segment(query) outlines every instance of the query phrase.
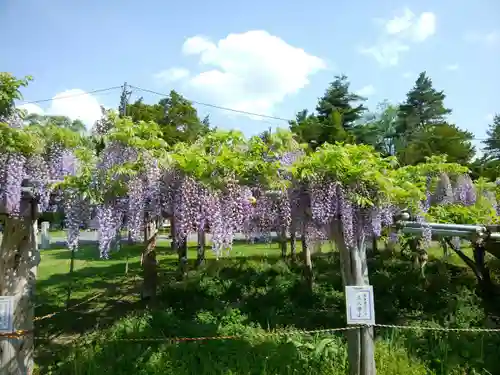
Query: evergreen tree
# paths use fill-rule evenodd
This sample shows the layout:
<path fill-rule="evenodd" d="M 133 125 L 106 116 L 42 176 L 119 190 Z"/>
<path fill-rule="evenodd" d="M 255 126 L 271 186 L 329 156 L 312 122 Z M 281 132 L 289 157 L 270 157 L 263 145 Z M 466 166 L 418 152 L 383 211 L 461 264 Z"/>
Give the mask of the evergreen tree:
<path fill-rule="evenodd" d="M 462 164 L 468 164 L 474 155 L 475 150 L 471 142 L 475 136 L 472 133 L 459 129 L 456 125 L 445 123 L 442 124 L 427 125 L 414 133 L 410 142 L 404 148 L 400 148 L 397 154 L 398 158 L 403 165 L 414 165 L 420 163 L 425 162 L 425 158 L 434 155 L 447 154 L 447 161 Z"/>
<path fill-rule="evenodd" d="M 319 100 L 316 109 L 318 118 L 320 122 L 328 122 L 332 113 L 336 111 L 342 114 L 342 126 L 347 130 L 351 129 L 356 121 L 361 118 L 366 109 L 361 102 L 366 99 L 354 93 L 349 90 L 350 83 L 345 75 L 335 76 L 335 80 L 330 84 L 325 93 Z"/>
<path fill-rule="evenodd" d="M 197 111 L 190 102 L 177 92 L 172 90 L 167 98 L 162 99 L 156 104 L 151 105 L 143 103 L 142 98 L 127 106 L 127 115 L 132 117 L 134 122 L 143 121 L 153 121 L 157 123 L 162 131 L 164 140 L 169 144 L 173 144 L 179 142 L 192 142 L 199 136 L 205 134 L 210 131 L 210 123 L 208 115 L 202 121 L 198 116 Z"/>
<path fill-rule="evenodd" d="M 344 129 L 342 114 L 338 111 L 331 112 L 328 117 L 321 119 L 317 115 L 309 114 L 307 110 L 303 110 L 296 115 L 296 120 L 290 122 L 290 130 L 297 135 L 297 140 L 301 143 L 307 143 L 313 150 L 326 142 L 330 143 L 341 142 L 354 142 L 354 136 L 349 132 Z"/>
<path fill-rule="evenodd" d="M 444 106 L 444 100 L 446 96 L 443 91 L 437 91 L 433 86 L 432 81 L 426 74 L 426 72 L 422 72 L 417 79 L 413 88 L 407 94 L 406 100 L 399 107 L 396 131 L 405 140 L 409 141 L 413 133 L 422 129 L 427 125 L 443 124 L 446 120 L 446 116 L 452 111 Z"/>
<path fill-rule="evenodd" d="M 324 96 L 320 98 L 316 107 L 316 113 L 310 115 L 306 109 L 298 113 L 295 120 L 290 122 L 290 130 L 297 135 L 297 139 L 301 142 L 308 143 L 312 150 L 326 142 L 331 143 L 340 142 L 354 142 L 355 138 L 352 132 L 355 122 L 361 118 L 366 109 L 360 102 L 366 100 L 360 96 L 349 91 L 349 85 L 346 75 L 336 76 L 323 95 Z"/>
<path fill-rule="evenodd" d="M 56 126 L 63 128 L 71 129 L 73 131 L 82 133 L 86 131 L 86 127 L 84 123 L 79 119 L 71 120 L 68 116 L 50 115 L 41 115 L 32 113 L 28 114 L 24 117 L 24 121 L 26 124 L 33 125 L 45 126 L 50 124 Z"/>
<path fill-rule="evenodd" d="M 394 155 L 395 151 L 395 136 L 396 132 L 395 128 L 398 110 L 397 106 L 391 105 L 388 101 L 384 101 L 379 104 L 376 113 L 368 113 L 364 118 L 364 122 L 356 125 L 353 129 L 357 142 L 371 145 L 384 156 Z"/>
<path fill-rule="evenodd" d="M 500 114 L 496 114 L 494 117 L 492 122 L 489 126 L 487 132 L 487 139 L 483 142 L 486 146 L 484 150 L 486 155 L 489 159 L 500 160 Z"/>
<path fill-rule="evenodd" d="M 446 96 L 443 91 L 439 91 L 434 88 L 431 79 L 427 76 L 426 72 L 422 72 L 417 79 L 414 86 L 408 93 L 406 99 L 399 107 L 395 128 L 396 132 L 396 154 L 402 164 L 416 164 L 424 161 L 426 156 L 438 154 L 447 154 L 449 161 L 465 164 L 469 162 L 474 155 L 474 148 L 471 143 L 474 134 L 460 129 L 456 126 L 448 123 L 446 118 L 452 111 L 444 106 Z"/>

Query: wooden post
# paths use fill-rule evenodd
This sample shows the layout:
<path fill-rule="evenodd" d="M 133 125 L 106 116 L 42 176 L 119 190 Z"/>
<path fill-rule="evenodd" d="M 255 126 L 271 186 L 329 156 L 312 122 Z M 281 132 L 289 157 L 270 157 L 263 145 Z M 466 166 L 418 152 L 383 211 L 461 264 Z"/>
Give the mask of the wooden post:
<path fill-rule="evenodd" d="M 304 270 L 306 282 L 308 287 L 312 292 L 314 282 L 314 278 L 312 262 L 311 257 L 310 245 L 306 235 L 306 227 L 304 224 L 303 230 L 301 235 L 302 255 L 304 263 Z"/>
<path fill-rule="evenodd" d="M 287 232 L 285 227 L 281 227 L 283 228 L 280 228 L 279 238 L 281 253 L 281 257 L 284 259 L 286 259 L 287 253 Z"/>
<path fill-rule="evenodd" d="M 50 238 L 49 229 L 50 223 L 45 221 L 41 223 L 41 248 L 44 249 L 49 249 L 50 247 Z"/>
<path fill-rule="evenodd" d="M 205 260 L 205 252 L 206 240 L 205 227 L 201 225 L 198 229 L 197 237 L 198 241 L 197 248 L 197 257 L 195 265 L 196 269 L 197 268 L 204 264 Z"/>
<path fill-rule="evenodd" d="M 20 213 L 15 216 L 5 215 L 4 234 L 0 248 L 0 295 L 14 297 L 13 314 L 14 331 L 26 331 L 21 335 L 14 338 L 0 338 L 0 374 L 29 375 L 33 374 L 34 362 L 33 358 L 34 346 L 33 332 L 34 328 L 34 307 L 33 300 L 35 291 L 36 269 L 40 261 L 40 257 L 36 244 L 36 238 L 35 225 L 38 214 L 38 204 L 33 199 L 31 193 L 23 190 Z M 0 213 L 6 206 L 0 201 Z"/>
<path fill-rule="evenodd" d="M 331 234 L 340 253 L 341 271 L 344 285 L 360 286 L 369 285 L 368 272 L 366 253 L 366 244 L 364 238 L 358 239 L 356 246 L 350 248 L 346 246 L 343 235 L 341 224 L 338 220 L 332 224 Z M 354 329 L 347 332 L 348 348 L 348 354 L 350 369 L 349 375 L 376 375 L 376 371 L 374 355 L 374 336 L 373 327 L 363 327 L 358 329 Z"/>
<path fill-rule="evenodd" d="M 75 253 L 76 252 L 74 246 L 71 250 L 70 264 L 69 273 L 69 277 L 67 289 L 66 308 L 69 308 L 70 306 L 71 299 L 71 295 L 73 284 L 74 273 Z"/>
<path fill-rule="evenodd" d="M 141 258 L 141 263 L 143 270 L 143 283 L 141 293 L 141 298 L 144 300 L 154 300 L 156 296 L 157 282 L 158 275 L 157 272 L 156 245 L 157 233 L 154 233 L 149 239 L 142 253 Z"/>

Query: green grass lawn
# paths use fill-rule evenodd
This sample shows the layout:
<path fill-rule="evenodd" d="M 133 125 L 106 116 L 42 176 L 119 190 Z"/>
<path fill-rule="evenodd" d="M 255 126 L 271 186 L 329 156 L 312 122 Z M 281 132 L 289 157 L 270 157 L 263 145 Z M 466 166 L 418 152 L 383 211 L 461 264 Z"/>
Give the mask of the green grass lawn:
<path fill-rule="evenodd" d="M 96 245 L 83 245 L 75 254 L 73 276 L 69 275 L 71 252 L 67 249 L 55 248 L 41 251 L 41 262 L 38 268 L 36 303 L 36 316 L 42 316 L 61 310 L 66 307 L 68 289 L 71 289 L 71 305 L 78 304 L 100 293 L 106 295 L 83 306 L 83 309 L 98 309 L 111 302 L 111 299 L 124 294 L 128 300 L 137 300 L 139 295 L 139 285 L 141 277 L 140 255 L 143 248 L 142 244 L 132 246 L 123 246 L 120 251 L 111 253 L 110 259 L 100 259 L 98 250 Z M 254 256 L 271 257 L 278 257 L 280 252 L 277 244 L 235 244 L 231 252 L 230 257 L 250 257 Z M 169 272 L 174 272 L 177 261 L 177 255 L 170 250 L 170 241 L 158 241 L 157 250 L 157 259 L 159 263 L 160 278 Z M 40 327 L 41 332 L 50 332 L 57 328 L 58 320 L 48 319 L 47 324 L 43 321 Z M 196 243 L 188 243 L 188 258 L 192 260 L 196 259 Z M 207 246 L 206 255 L 207 260 L 216 259 L 214 254 Z M 128 261 L 128 275 L 124 272 Z M 325 244 L 324 249 L 328 252 L 329 246 Z"/>
<path fill-rule="evenodd" d="M 75 255 L 73 277 L 69 276 L 71 252 L 67 249 L 55 248 L 42 251 L 42 260 L 38 268 L 37 283 L 37 315 L 44 315 L 56 310 L 62 309 L 66 304 L 68 287 L 71 287 L 71 296 L 72 304 L 79 303 L 100 293 L 114 294 L 125 293 L 132 288 L 131 283 L 138 283 L 141 277 L 140 255 L 144 245 L 139 244 L 132 246 L 123 246 L 120 251 L 111 253 L 110 259 L 104 260 L 99 258 L 99 252 L 96 245 L 82 245 Z M 267 244 L 262 243 L 254 244 L 236 243 L 230 254 L 224 254 L 224 257 L 250 258 L 254 256 L 265 257 L 279 257 L 281 253 L 277 243 Z M 177 259 L 177 255 L 171 251 L 169 241 L 160 240 L 158 244 L 158 254 L 159 268 L 170 272 Z M 445 262 L 462 267 L 466 267 L 459 257 L 454 253 Z M 440 259 L 443 251 L 436 246 L 428 250 L 431 259 Z M 192 260 L 196 259 L 196 243 L 188 243 L 188 259 Z M 322 245 L 322 253 L 334 251 L 330 242 Z M 214 254 L 208 246 L 205 254 L 208 260 L 216 258 Z M 464 249 L 465 253 L 471 257 L 471 249 Z M 126 265 L 128 261 L 128 274 L 125 274 Z M 136 286 L 132 291 L 139 293 Z M 300 241 L 296 246 L 300 250 Z"/>
<path fill-rule="evenodd" d="M 37 335 L 36 348 L 40 374 L 98 375 L 102 374 L 215 375 L 266 375 L 303 374 L 338 375 L 346 373 L 346 348 L 342 333 L 311 335 L 292 333 L 280 336 L 262 335 L 269 329 L 283 331 L 285 327 L 304 329 L 319 329 L 345 326 L 345 310 L 338 255 L 328 243 L 324 245 L 321 253 L 314 256 L 315 285 L 312 293 L 304 286 L 301 267 L 281 260 L 278 244 L 235 244 L 229 257 L 215 261 L 213 253 L 207 248 L 207 264 L 199 271 L 190 270 L 186 280 L 177 280 L 177 255 L 171 252 L 168 241 L 158 241 L 158 252 L 160 285 L 157 304 L 148 307 L 139 297 L 141 279 L 140 256 L 142 245 L 123 247 L 121 251 L 112 253 L 109 260 L 100 260 L 96 246 L 84 246 L 76 253 L 75 268 L 72 280 L 68 276 L 70 253 L 67 249 L 42 250 L 42 259 L 38 272 L 36 317 L 58 311 L 54 317 L 36 322 Z M 475 278 L 454 254 L 448 260 L 443 272 L 440 249 L 429 250 L 430 258 L 427 280 L 421 280 L 409 261 L 383 252 L 370 263 L 371 279 L 374 286 L 377 322 L 391 324 L 433 324 L 458 326 L 480 326 L 484 315 L 474 291 Z M 380 375 L 419 374 L 489 374 L 476 369 L 491 369 L 496 359 L 488 353 L 500 343 L 492 336 L 474 336 L 377 329 L 377 368 Z M 235 335 L 244 337 L 238 340 L 170 343 L 166 342 L 132 342 L 131 338 L 219 336 Z M 68 285 L 72 288 L 71 301 L 73 306 L 99 293 L 104 293 L 96 299 L 64 312 Z M 189 243 L 188 257 L 192 266 L 196 255 L 196 243 Z M 129 260 L 129 274 L 124 275 L 127 256 Z"/>

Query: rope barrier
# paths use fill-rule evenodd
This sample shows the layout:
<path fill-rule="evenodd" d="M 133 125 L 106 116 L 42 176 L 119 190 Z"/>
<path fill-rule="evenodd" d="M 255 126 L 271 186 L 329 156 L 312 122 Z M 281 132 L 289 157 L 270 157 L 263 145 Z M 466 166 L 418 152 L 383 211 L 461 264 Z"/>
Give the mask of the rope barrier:
<path fill-rule="evenodd" d="M 443 327 L 409 326 L 398 325 L 380 324 L 376 324 L 375 327 L 411 330 L 420 330 L 431 331 L 454 332 L 459 332 L 490 333 L 500 333 L 500 328 L 447 328 Z"/>
<path fill-rule="evenodd" d="M 3 338 L 18 338 L 24 336 L 30 335 L 30 334 L 34 333 L 34 330 L 17 330 L 17 331 L 9 333 L 0 333 L 0 337 Z"/>
<path fill-rule="evenodd" d="M 410 330 L 431 331 L 465 333 L 500 333 L 500 328 L 453 328 L 439 327 L 417 326 L 389 325 L 390 324 L 375 324 L 374 326 L 362 325 L 354 325 L 346 327 L 342 327 L 326 329 L 308 330 L 296 330 L 270 331 L 257 334 L 254 336 L 271 336 L 279 335 L 281 336 L 293 334 L 304 334 L 306 335 L 347 331 L 370 327 L 399 329 Z M 169 343 L 192 342 L 224 340 L 240 340 L 245 338 L 245 336 L 237 335 L 231 335 L 227 336 L 216 336 L 194 337 L 168 337 L 146 338 L 106 338 L 106 341 L 123 342 L 160 342 Z M 42 337 L 34 337 L 38 340 L 48 340 L 48 338 Z"/>
<path fill-rule="evenodd" d="M 287 334 L 313 334 L 339 332 L 343 332 L 362 328 L 371 327 L 421 331 L 447 332 L 462 333 L 500 333 L 500 328 L 455 328 L 406 325 L 379 324 L 372 325 L 353 325 L 345 327 L 311 330 L 294 330 L 272 331 L 256 334 L 256 336 L 289 335 Z M 171 343 L 182 342 L 192 342 L 222 340 L 242 340 L 245 336 L 231 335 L 229 336 L 186 337 L 169 337 L 147 338 L 108 338 L 107 341 L 132 342 L 167 342 Z M 104 292 L 95 295 L 88 299 L 61 311 L 55 312 L 42 316 L 34 318 L 34 321 L 41 321 L 52 317 L 60 313 L 70 311 L 75 308 L 91 301 L 105 294 Z M 35 330 L 18 330 L 8 333 L 0 333 L 0 338 L 17 338 L 33 334 Z M 38 340 L 52 340 L 48 337 L 34 337 Z"/>
<path fill-rule="evenodd" d="M 90 298 L 79 303 L 75 305 L 61 311 L 57 311 L 43 316 L 33 318 L 33 322 L 44 320 L 52 317 L 60 313 L 70 311 L 75 308 L 91 301 L 103 295 L 105 293 L 98 293 Z M 17 330 L 13 332 L 4 333 L 0 333 L 0 338 L 17 338 L 29 335 L 34 333 L 34 330 Z"/>

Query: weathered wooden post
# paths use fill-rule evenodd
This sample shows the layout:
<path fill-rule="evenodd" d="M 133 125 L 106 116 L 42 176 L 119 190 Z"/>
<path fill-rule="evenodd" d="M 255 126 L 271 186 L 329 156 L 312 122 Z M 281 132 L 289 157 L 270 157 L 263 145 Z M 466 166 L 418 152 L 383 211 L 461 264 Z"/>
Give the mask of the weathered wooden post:
<path fill-rule="evenodd" d="M 49 249 L 50 247 L 50 238 L 49 229 L 50 223 L 45 221 L 41 223 L 41 244 L 40 244 L 42 249 Z"/>
<path fill-rule="evenodd" d="M 4 218 L 4 234 L 0 248 L 0 292 L 2 307 L 0 330 L 4 335 L 0 340 L 0 373 L 15 375 L 32 375 L 34 364 L 33 358 L 34 346 L 33 330 L 34 326 L 34 307 L 33 300 L 35 288 L 36 271 L 40 258 L 36 243 L 35 223 L 39 214 L 39 206 L 27 181 L 23 181 L 20 212 L 12 214 L 8 208 L 10 204 L 5 200 L 0 202 L 0 213 Z M 13 335 L 4 336 L 9 333 Z"/>
<path fill-rule="evenodd" d="M 366 244 L 364 238 L 358 238 L 353 246 L 347 246 L 345 242 L 342 227 L 341 221 L 334 221 L 331 226 L 331 237 L 339 250 L 342 276 L 345 288 L 347 313 L 347 324 L 360 326 L 347 331 L 349 368 L 349 375 L 376 375 L 375 359 L 374 331 L 373 327 L 375 320 L 373 305 L 373 288 L 369 285 L 368 270 L 366 252 Z"/>

